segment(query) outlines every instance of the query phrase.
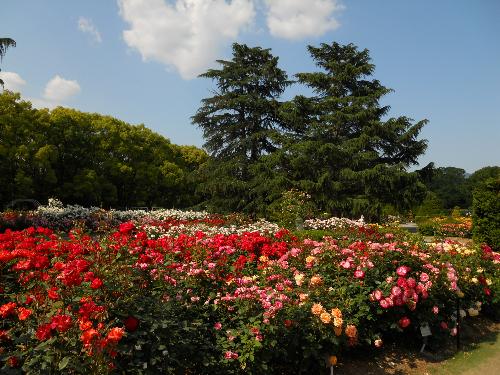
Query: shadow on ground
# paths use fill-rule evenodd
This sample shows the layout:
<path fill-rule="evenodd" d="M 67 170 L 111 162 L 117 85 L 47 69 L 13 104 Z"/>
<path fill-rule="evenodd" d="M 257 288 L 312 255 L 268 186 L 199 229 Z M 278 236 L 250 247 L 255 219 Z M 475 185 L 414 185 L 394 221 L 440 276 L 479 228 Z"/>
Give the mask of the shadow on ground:
<path fill-rule="evenodd" d="M 439 345 L 435 343 L 431 344 L 424 352 L 420 353 L 422 342 L 390 343 L 380 350 L 364 349 L 358 349 L 341 358 L 341 362 L 334 370 L 334 375 L 378 375 L 382 374 L 403 375 L 419 375 L 432 374 L 436 372 L 447 374 L 448 362 L 456 357 L 463 356 L 473 356 L 475 351 L 484 351 L 484 347 L 498 345 L 500 330 L 500 323 L 486 318 L 472 318 L 463 322 L 460 340 L 461 344 L 461 350 L 457 352 L 456 340 L 453 336 Z M 491 360 L 491 373 L 487 370 L 488 366 L 482 366 L 486 371 L 481 371 L 481 375 L 497 374 L 500 353 L 498 350 L 492 357 L 482 358 L 482 362 Z M 465 370 L 467 374 L 478 373 Z M 325 370 L 325 374 L 329 374 L 330 370 Z M 449 373 L 456 373 L 455 369 Z"/>

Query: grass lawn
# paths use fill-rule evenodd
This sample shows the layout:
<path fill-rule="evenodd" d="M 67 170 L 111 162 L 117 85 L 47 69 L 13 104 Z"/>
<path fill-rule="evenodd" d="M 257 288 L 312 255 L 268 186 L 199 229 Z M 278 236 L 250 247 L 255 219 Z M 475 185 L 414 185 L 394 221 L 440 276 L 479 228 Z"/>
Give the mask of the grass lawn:
<path fill-rule="evenodd" d="M 472 343 L 466 346 L 462 352 L 457 353 L 454 357 L 439 364 L 428 373 L 433 375 L 441 375 L 456 374 L 471 375 L 476 374 L 487 375 L 500 374 L 500 336 L 498 332 L 486 335 L 479 343 Z"/>

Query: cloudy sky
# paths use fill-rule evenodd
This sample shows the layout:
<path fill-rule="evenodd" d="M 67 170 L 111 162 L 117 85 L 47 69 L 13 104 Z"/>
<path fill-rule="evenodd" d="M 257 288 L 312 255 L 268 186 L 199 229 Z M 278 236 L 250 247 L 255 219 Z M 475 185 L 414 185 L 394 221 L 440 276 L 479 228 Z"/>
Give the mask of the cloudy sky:
<path fill-rule="evenodd" d="M 191 124 L 190 119 L 199 106 L 201 99 L 210 95 L 214 83 L 196 76 L 215 65 L 214 60 L 231 58 L 231 45 L 234 41 L 271 49 L 280 59 L 280 66 L 290 74 L 316 69 L 306 52 L 306 46 L 332 42 L 351 43 L 369 49 L 376 67 L 375 78 L 396 91 L 383 99 L 392 109 L 391 116 L 405 115 L 417 120 L 427 118 L 430 122 L 421 135 L 430 141 L 428 151 L 420 160 L 422 166 L 433 160 L 438 166 L 458 166 L 470 172 L 487 165 L 500 165 L 500 0 L 425 0 L 408 2 L 399 0 L 177 0 L 1 0 L 0 37 L 11 37 L 17 41 L 17 47 L 10 49 L 0 65 L 0 77 L 6 82 L 6 88 L 19 92 L 36 106 L 52 108 L 59 105 L 111 115 L 134 124 L 142 123 L 179 144 L 203 145 L 201 131 Z M 287 91 L 285 99 L 304 91 L 295 85 Z"/>

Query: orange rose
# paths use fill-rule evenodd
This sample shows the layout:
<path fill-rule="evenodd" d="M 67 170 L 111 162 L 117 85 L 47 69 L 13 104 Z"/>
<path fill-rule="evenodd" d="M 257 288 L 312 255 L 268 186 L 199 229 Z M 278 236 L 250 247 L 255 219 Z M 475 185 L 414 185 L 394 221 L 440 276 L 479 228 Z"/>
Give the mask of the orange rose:
<path fill-rule="evenodd" d="M 337 357 L 333 355 L 334 356 L 330 356 L 329 359 L 329 364 L 330 366 L 334 366 L 336 365 L 338 360 L 337 361 Z"/>
<path fill-rule="evenodd" d="M 331 322 L 331 315 L 327 312 L 322 312 L 320 316 L 320 320 L 325 324 L 327 324 Z"/>
<path fill-rule="evenodd" d="M 342 318 L 342 313 L 340 309 L 336 308 L 335 308 L 331 310 L 331 314 L 335 317 L 338 318 Z"/>
<path fill-rule="evenodd" d="M 311 312 L 315 315 L 319 315 L 324 311 L 323 306 L 319 303 L 315 303 L 312 305 Z"/>
<path fill-rule="evenodd" d="M 315 274 L 312 278 L 311 276 L 310 285 L 313 287 L 317 286 L 322 285 L 323 281 L 321 277 L 322 276 L 316 275 Z"/>
<path fill-rule="evenodd" d="M 345 327 L 345 332 L 348 337 L 352 339 L 356 338 L 357 334 L 357 330 L 355 326 L 353 325 L 347 325 L 346 329 Z"/>

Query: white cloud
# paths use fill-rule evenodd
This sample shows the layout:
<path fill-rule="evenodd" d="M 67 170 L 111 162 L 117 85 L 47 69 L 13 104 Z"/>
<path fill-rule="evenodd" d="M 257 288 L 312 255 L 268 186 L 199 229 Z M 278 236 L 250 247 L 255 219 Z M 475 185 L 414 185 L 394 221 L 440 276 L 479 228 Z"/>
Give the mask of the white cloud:
<path fill-rule="evenodd" d="M 214 64 L 215 60 L 220 57 L 221 49 L 229 43 L 236 39 L 240 31 L 251 24 L 255 16 L 254 0 L 176 0 L 175 4 L 164 0 L 118 0 L 121 16 L 131 27 L 123 32 L 124 39 L 128 46 L 139 51 L 144 60 L 154 60 L 176 69 L 184 79 L 190 79 L 195 77 Z"/>
<path fill-rule="evenodd" d="M 67 80 L 56 74 L 47 84 L 44 91 L 43 98 L 44 99 L 50 102 L 59 103 L 63 102 L 67 100 L 81 91 L 80 86 L 76 80 Z"/>
<path fill-rule="evenodd" d="M 339 22 L 336 20 L 335 15 L 344 8 L 337 0 L 265 0 L 267 7 L 267 25 L 271 34 L 276 37 L 294 40 L 320 36 L 329 31 L 334 30 L 340 26 Z"/>
<path fill-rule="evenodd" d="M 16 92 L 20 92 L 22 87 L 26 85 L 26 81 L 20 77 L 20 75 L 14 72 L 0 71 L 0 79 L 4 81 L 4 89 Z"/>
<path fill-rule="evenodd" d="M 92 37 L 95 42 L 100 43 L 102 42 L 102 39 L 100 33 L 96 27 L 91 20 L 84 17 L 80 17 L 78 21 L 78 29 L 84 33 L 88 34 Z"/>
<path fill-rule="evenodd" d="M 67 80 L 56 74 L 46 85 L 42 97 L 24 97 L 22 98 L 29 101 L 37 108 L 47 108 L 51 109 L 63 104 L 81 91 L 81 88 L 79 84 L 76 80 Z M 0 77 L 4 82 L 4 89 L 16 92 L 20 92 L 22 87 L 27 84 L 25 80 L 21 78 L 19 74 L 12 72 L 4 72 L 0 72 Z"/>

